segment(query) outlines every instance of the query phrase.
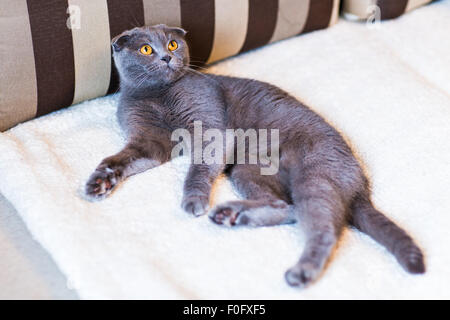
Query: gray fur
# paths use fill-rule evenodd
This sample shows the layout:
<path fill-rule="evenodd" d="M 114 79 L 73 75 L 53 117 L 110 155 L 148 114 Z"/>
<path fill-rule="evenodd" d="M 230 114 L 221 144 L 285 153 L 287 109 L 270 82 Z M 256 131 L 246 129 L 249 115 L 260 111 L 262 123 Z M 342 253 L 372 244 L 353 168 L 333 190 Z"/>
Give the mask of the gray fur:
<path fill-rule="evenodd" d="M 216 223 L 233 227 L 240 225 L 256 226 L 271 225 L 301 221 L 307 236 L 305 249 L 297 264 L 285 274 L 289 284 L 302 287 L 311 283 L 319 276 L 345 225 L 349 223 L 371 236 L 392 252 L 403 267 L 411 273 L 423 273 L 425 269 L 422 253 L 408 234 L 374 208 L 370 199 L 369 183 L 351 150 L 339 133 L 317 114 L 287 93 L 270 84 L 254 80 L 214 75 L 206 75 L 190 69 L 188 49 L 182 29 L 158 25 L 153 27 L 136 28 L 126 32 L 113 39 L 114 59 L 121 78 L 121 92 L 118 111 L 119 123 L 128 136 L 128 143 L 121 152 L 102 161 L 87 183 L 86 193 L 94 198 L 101 198 L 109 194 L 116 184 L 137 170 L 131 170 L 139 162 L 150 167 L 170 160 L 171 150 L 174 144 L 170 139 L 172 131 L 179 128 L 192 130 L 194 120 L 202 120 L 204 129 L 216 128 L 222 131 L 228 128 L 280 129 L 280 171 L 274 176 L 260 176 L 260 164 L 225 166 L 221 165 L 192 164 L 184 184 L 182 207 L 196 217 L 207 212 L 212 183 L 225 169 L 237 189 L 247 199 L 222 204 L 210 211 L 210 218 Z M 151 56 L 140 55 L 139 47 L 148 43 L 155 49 Z M 178 42 L 179 48 L 171 53 L 166 44 L 173 39 Z M 146 169 L 139 165 L 139 171 Z M 151 163 L 142 159 L 152 159 Z"/>

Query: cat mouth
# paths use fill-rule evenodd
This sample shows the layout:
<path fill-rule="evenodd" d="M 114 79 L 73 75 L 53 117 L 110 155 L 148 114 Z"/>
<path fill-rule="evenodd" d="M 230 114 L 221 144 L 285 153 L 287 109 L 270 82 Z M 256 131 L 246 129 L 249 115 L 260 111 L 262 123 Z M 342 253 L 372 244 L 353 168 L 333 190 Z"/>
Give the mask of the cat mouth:
<path fill-rule="evenodd" d="M 155 68 L 145 68 L 147 74 L 152 74 L 164 72 L 163 73 L 175 72 L 177 70 L 172 67 L 168 65 L 164 66 L 160 65 Z"/>
<path fill-rule="evenodd" d="M 178 65 L 179 64 L 173 65 L 168 64 L 165 68 L 162 68 L 166 70 L 166 72 L 174 73 L 178 73 L 182 70 L 182 66 Z"/>
<path fill-rule="evenodd" d="M 162 73 L 166 74 L 179 73 L 183 67 L 177 64 L 173 65 L 171 64 L 167 64 L 165 65 L 160 65 L 155 68 L 146 68 L 146 72 L 149 74 Z"/>

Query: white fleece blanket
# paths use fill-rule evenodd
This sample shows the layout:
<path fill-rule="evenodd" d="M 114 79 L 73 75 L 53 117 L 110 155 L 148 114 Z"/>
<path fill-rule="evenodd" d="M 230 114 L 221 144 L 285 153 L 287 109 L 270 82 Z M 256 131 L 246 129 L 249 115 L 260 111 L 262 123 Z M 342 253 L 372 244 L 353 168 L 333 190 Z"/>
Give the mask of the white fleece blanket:
<path fill-rule="evenodd" d="M 121 149 L 124 144 L 115 116 L 117 95 L 86 102 L 18 126 L 0 135 L 0 190 L 14 205 L 36 239 L 46 248 L 82 298 L 215 298 L 224 299 L 259 298 L 280 299 L 351 298 L 450 298 L 450 249 L 450 146 L 450 1 L 442 1 L 420 9 L 373 29 L 367 28 L 364 23 L 340 22 L 333 28 L 283 41 L 220 63 L 210 68 L 208 72 L 256 78 L 276 84 L 308 104 L 342 131 L 357 151 L 373 182 L 375 205 L 413 235 L 426 254 L 427 274 L 414 277 L 406 273 L 386 250 L 366 236 L 350 229 L 346 230 L 325 272 L 316 284 L 305 290 L 292 289 L 284 282 L 283 273 L 299 259 L 305 241 L 299 225 L 259 228 L 226 229 L 212 224 L 206 216 L 194 218 L 180 209 L 182 184 L 190 161 L 180 158 L 162 166 L 130 178 L 107 200 L 95 203 L 85 201 L 80 195 L 86 180 L 99 161 Z M 214 191 L 213 204 L 237 197 L 227 180 L 220 179 Z"/>

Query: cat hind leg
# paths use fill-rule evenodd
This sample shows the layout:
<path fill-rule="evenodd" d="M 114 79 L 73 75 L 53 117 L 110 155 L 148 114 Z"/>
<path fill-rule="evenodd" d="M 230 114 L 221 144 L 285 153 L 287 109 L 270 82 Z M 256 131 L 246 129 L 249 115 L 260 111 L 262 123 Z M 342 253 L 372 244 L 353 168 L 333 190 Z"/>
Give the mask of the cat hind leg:
<path fill-rule="evenodd" d="M 282 200 L 243 200 L 239 201 L 230 201 L 219 205 L 210 212 L 209 216 L 215 223 L 229 227 L 241 225 L 245 225 L 254 227 L 263 226 L 271 226 L 283 224 L 288 224 L 296 222 L 293 212 L 292 207 Z"/>
<path fill-rule="evenodd" d="M 307 178 L 302 181 L 296 181 L 295 188 L 292 195 L 296 213 L 299 215 L 299 219 L 306 235 L 306 241 L 304 249 L 299 261 L 285 273 L 285 278 L 289 285 L 302 288 L 306 287 L 315 281 L 321 274 L 337 242 L 339 236 L 345 224 L 345 219 L 346 211 L 345 206 L 335 186 L 327 179 L 315 176 Z"/>
<path fill-rule="evenodd" d="M 218 205 L 210 212 L 209 216 L 213 222 L 222 225 L 231 227 L 232 226 L 244 225 L 256 227 L 259 226 L 270 226 L 282 224 L 295 223 L 296 221 L 289 198 L 280 181 L 278 175 L 270 176 L 266 176 L 260 175 L 260 167 L 257 165 L 237 165 L 232 168 L 230 176 L 232 183 L 238 191 L 246 200 L 231 201 Z"/>

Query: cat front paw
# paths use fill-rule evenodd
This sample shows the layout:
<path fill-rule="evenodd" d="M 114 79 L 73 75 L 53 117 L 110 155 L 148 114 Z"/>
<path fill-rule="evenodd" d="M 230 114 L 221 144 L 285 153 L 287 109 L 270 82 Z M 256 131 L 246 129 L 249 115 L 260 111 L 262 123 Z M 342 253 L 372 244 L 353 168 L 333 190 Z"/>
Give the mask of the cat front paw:
<path fill-rule="evenodd" d="M 182 204 L 182 208 L 187 212 L 197 217 L 205 214 L 208 210 L 208 208 L 209 200 L 207 196 L 188 196 L 183 198 Z"/>
<path fill-rule="evenodd" d="M 85 188 L 85 192 L 88 197 L 93 200 L 99 200 L 103 199 L 108 196 L 117 185 L 119 181 L 121 175 L 120 170 L 114 170 L 109 167 L 104 167 L 102 168 L 97 168 L 95 172 L 89 178 Z"/>

